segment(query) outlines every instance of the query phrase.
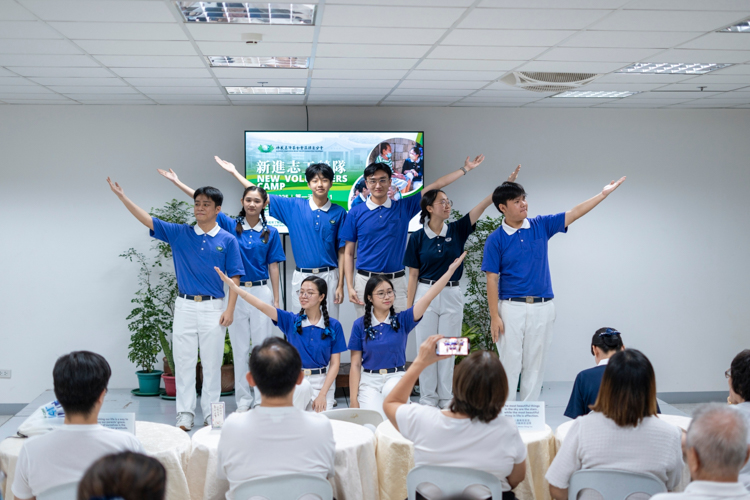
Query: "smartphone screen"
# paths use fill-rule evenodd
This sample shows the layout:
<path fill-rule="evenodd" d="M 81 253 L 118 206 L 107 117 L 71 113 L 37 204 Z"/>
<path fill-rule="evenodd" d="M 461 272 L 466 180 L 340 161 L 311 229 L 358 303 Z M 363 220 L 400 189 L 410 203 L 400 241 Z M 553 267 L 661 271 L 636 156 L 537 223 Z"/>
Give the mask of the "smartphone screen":
<path fill-rule="evenodd" d="M 469 339 L 464 337 L 449 337 L 438 340 L 436 351 L 437 355 L 459 355 L 464 356 L 469 354 L 470 345 L 469 343 Z"/>

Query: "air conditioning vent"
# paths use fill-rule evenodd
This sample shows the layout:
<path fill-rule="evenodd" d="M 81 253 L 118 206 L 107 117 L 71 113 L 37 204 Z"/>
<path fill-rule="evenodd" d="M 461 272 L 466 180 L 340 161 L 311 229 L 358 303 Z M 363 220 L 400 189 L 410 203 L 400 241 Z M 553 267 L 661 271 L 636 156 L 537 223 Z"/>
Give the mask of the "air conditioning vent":
<path fill-rule="evenodd" d="M 559 92 L 576 89 L 591 82 L 600 76 L 600 74 L 584 73 L 563 73 L 541 72 L 513 72 L 500 80 L 509 85 L 530 91 L 547 93 L 554 92 Z"/>

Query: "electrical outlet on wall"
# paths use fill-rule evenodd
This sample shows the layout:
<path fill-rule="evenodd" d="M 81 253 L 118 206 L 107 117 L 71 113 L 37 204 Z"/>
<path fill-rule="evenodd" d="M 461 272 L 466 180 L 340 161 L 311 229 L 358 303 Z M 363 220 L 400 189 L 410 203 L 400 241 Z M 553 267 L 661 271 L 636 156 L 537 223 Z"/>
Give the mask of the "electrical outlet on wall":
<path fill-rule="evenodd" d="M 11 370 L 9 369 L 0 369 L 0 378 L 11 378 Z"/>

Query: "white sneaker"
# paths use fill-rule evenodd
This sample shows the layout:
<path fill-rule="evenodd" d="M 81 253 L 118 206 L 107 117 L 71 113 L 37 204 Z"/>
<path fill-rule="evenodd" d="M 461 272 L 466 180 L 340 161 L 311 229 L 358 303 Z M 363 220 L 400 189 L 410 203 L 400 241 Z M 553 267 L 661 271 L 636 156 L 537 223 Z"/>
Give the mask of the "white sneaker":
<path fill-rule="evenodd" d="M 191 430 L 193 426 L 193 422 L 194 418 L 193 414 L 186 412 L 182 412 L 178 414 L 176 426 L 186 432 Z"/>
<path fill-rule="evenodd" d="M 243 413 L 249 411 L 250 408 L 247 406 L 240 406 L 236 409 L 236 413 Z"/>

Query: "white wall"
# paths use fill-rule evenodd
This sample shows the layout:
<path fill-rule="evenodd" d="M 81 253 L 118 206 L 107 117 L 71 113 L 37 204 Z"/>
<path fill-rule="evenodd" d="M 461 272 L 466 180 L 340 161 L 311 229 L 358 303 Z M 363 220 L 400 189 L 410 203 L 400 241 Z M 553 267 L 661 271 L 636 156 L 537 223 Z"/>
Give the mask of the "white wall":
<path fill-rule="evenodd" d="M 529 193 L 531 215 L 562 211 L 597 193 L 607 181 L 626 174 L 629 181 L 600 207 L 550 242 L 550 257 L 558 314 L 546 379 L 571 381 L 579 370 L 592 364 L 587 345 L 596 327 L 613 326 L 623 331 L 626 345 L 644 350 L 656 367 L 659 391 L 708 391 L 725 389 L 723 373 L 735 353 L 748 346 L 747 322 L 748 245 L 750 110 L 684 110 L 367 108 L 310 107 L 311 130 L 425 130 L 428 179 L 458 168 L 466 155 L 487 154 L 486 164 L 447 189 L 459 210 L 467 211 L 507 175 L 516 163 L 524 164 L 520 179 Z M 125 320 L 136 285 L 136 267 L 117 255 L 132 245 L 144 251 L 151 244 L 146 232 L 110 192 L 104 179 L 110 174 L 134 201 L 149 209 L 182 194 L 155 173 L 155 169 L 173 167 L 190 186 L 217 185 L 231 201 L 241 196 L 240 187 L 214 165 L 214 153 L 242 164 L 244 129 L 292 130 L 305 128 L 305 109 L 296 107 L 3 106 L 0 112 L 0 213 L 4 214 L 0 250 L 0 367 L 13 369 L 13 379 L 0 379 L 0 403 L 26 403 L 51 386 L 51 366 L 58 355 L 79 348 L 103 353 L 113 366 L 112 387 L 136 387 L 134 368 L 127 360 L 128 333 Z M 348 308 L 343 317 L 347 330 L 354 313 Z M 225 206 L 232 213 L 240 204 L 229 201 Z"/>

